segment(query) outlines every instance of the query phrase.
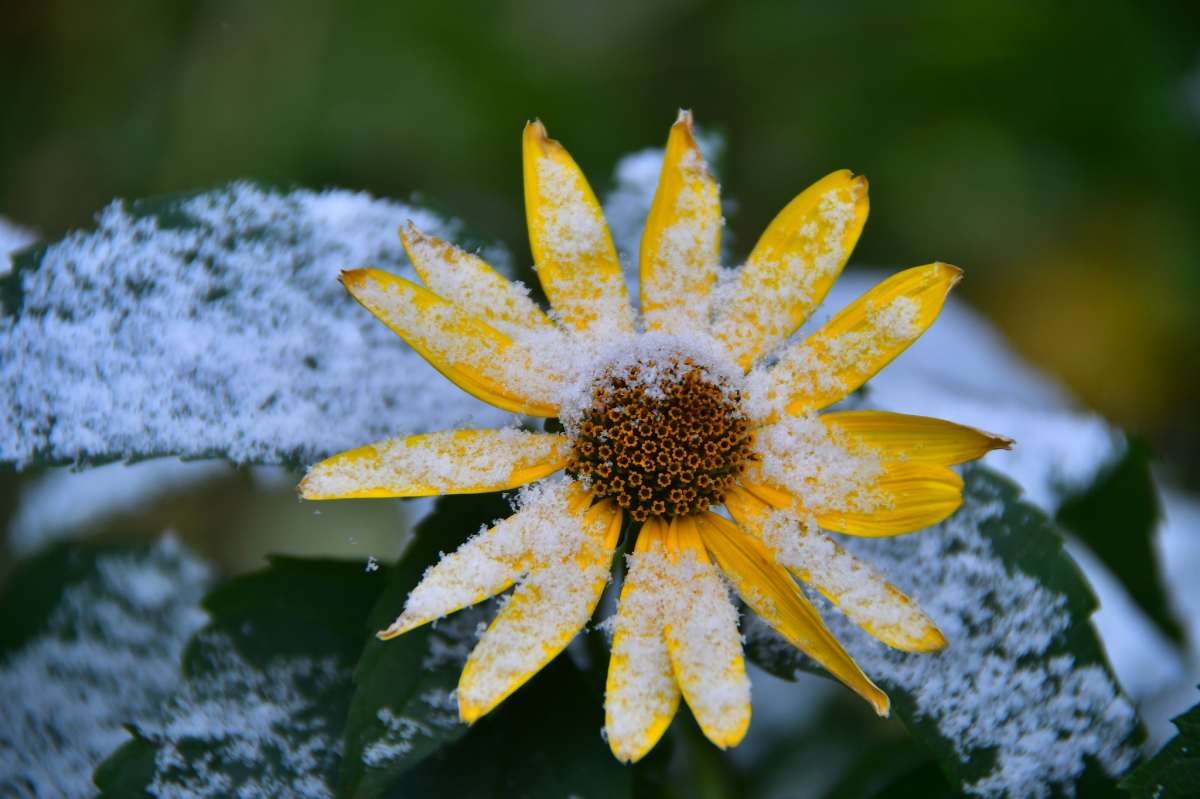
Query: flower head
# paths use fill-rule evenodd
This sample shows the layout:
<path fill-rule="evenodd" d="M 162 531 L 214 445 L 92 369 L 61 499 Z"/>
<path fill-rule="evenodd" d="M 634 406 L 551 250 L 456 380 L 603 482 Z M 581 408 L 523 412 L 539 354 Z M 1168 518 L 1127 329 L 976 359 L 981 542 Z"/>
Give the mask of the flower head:
<path fill-rule="evenodd" d="M 822 412 L 856 390 L 914 341 L 934 320 L 961 270 L 939 263 L 907 270 L 885 281 L 802 341 L 790 337 L 822 301 L 848 258 L 868 214 L 867 182 L 842 170 L 807 189 L 779 213 L 741 268 L 724 271 L 718 262 L 721 216 L 718 189 L 693 137 L 691 114 L 682 111 L 672 130 L 640 251 L 640 317 L 631 308 L 612 239 L 597 200 L 571 156 L 534 121 L 523 134 L 526 213 L 538 277 L 552 308 L 549 315 L 477 257 L 419 232 L 410 224 L 400 235 L 425 288 L 375 269 L 343 273 L 342 282 L 354 296 L 460 388 L 498 407 L 530 416 L 559 418 L 562 433 L 466 429 L 387 440 L 336 456 L 311 468 L 299 489 L 305 498 L 401 497 L 520 489 L 517 513 L 474 536 L 428 571 L 382 638 L 390 638 L 512 588 L 512 595 L 470 654 L 457 693 L 461 718 L 470 723 L 492 709 L 564 649 L 594 613 L 625 530 L 626 569 L 613 631 L 605 705 L 607 738 L 617 758 L 635 761 L 655 746 L 684 697 L 708 738 L 721 747 L 737 745 L 750 722 L 749 687 L 731 587 L 765 622 L 886 715 L 890 703 L 833 637 L 795 580 L 808 584 L 879 640 L 902 651 L 927 652 L 947 645 L 936 625 L 914 602 L 822 531 L 881 537 L 914 532 L 946 519 L 961 503 L 962 481 L 950 467 L 1013 443 L 1005 438 L 937 419 L 874 411 Z"/>

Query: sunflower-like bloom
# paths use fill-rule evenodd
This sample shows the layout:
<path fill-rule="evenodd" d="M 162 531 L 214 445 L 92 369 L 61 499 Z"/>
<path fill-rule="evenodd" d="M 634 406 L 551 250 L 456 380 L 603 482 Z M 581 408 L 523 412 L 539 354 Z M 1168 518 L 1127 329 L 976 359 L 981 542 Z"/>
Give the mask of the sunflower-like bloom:
<path fill-rule="evenodd" d="M 471 652 L 456 692 L 461 718 L 470 723 L 487 713 L 560 653 L 592 617 L 625 530 L 626 571 L 614 620 L 605 704 L 607 740 L 618 759 L 635 762 L 656 745 L 684 697 L 707 738 L 722 748 L 738 744 L 750 721 L 750 693 L 732 590 L 783 638 L 810 656 L 886 716 L 890 702 L 838 643 L 795 581 L 808 584 L 879 640 L 902 651 L 931 652 L 947 645 L 937 626 L 912 600 L 822 531 L 879 537 L 915 532 L 948 518 L 961 504 L 962 479 L 949 467 L 1013 443 L 1005 438 L 937 419 L 874 411 L 821 412 L 856 390 L 914 341 L 934 320 L 961 271 L 942 262 L 910 269 L 887 279 L 802 341 L 790 337 L 826 296 L 858 238 L 868 212 L 867 181 L 838 171 L 809 187 L 778 214 L 741 268 L 725 270 L 718 263 L 721 216 L 719 191 L 693 136 L 691 114 L 683 111 L 673 127 L 640 250 L 640 316 L 632 309 L 614 245 L 597 199 L 569 153 L 535 121 L 523 136 L 526 213 L 537 274 L 552 309 L 549 315 L 479 258 L 407 225 L 400 236 L 424 287 L 374 269 L 345 272 L 341 279 L 351 294 L 456 385 L 479 399 L 515 413 L 560 420 L 552 433 L 517 429 L 448 431 L 387 440 L 338 455 L 311 468 L 299 489 L 305 498 L 403 497 L 522 489 L 514 515 L 475 535 L 427 572 L 393 625 L 378 635 L 387 639 L 513 588 L 511 596 Z"/>

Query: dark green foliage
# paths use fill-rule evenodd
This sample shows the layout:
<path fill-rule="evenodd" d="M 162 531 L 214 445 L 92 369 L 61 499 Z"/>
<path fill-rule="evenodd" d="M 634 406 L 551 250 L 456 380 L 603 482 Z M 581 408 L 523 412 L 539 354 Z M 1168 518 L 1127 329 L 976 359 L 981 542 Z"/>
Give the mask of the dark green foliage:
<path fill-rule="evenodd" d="M 37 557 L 23 564 L 7 578 L 0 590 L 0 654 L 16 650 L 27 640 L 41 631 L 68 587 L 83 580 L 92 573 L 96 560 L 105 550 L 101 548 L 80 546 L 64 543 L 52 547 Z"/>
<path fill-rule="evenodd" d="M 1121 582 L 1140 607 L 1165 633 L 1177 642 L 1182 641 L 1182 630 L 1170 610 L 1159 576 L 1153 542 L 1161 516 L 1161 508 L 1151 469 L 1154 456 L 1148 445 L 1137 436 L 1129 436 L 1125 455 L 1085 491 L 1063 503 L 1055 520 L 1066 529 L 1080 537 Z"/>
<path fill-rule="evenodd" d="M 561 655 L 493 712 L 476 723 L 463 739 L 412 768 L 384 795 L 398 799 L 476 797 L 483 799 L 554 799 L 573 795 L 590 799 L 620 799 L 633 796 L 632 770 L 619 764 L 599 734 L 603 724 L 602 695 L 590 689 L 568 659 Z"/>
<path fill-rule="evenodd" d="M 131 729 L 134 738 L 114 752 L 94 773 L 93 782 L 100 791 L 100 799 L 139 799 L 152 796 L 146 789 L 153 781 L 156 769 L 155 761 L 156 749 L 153 743 L 141 737 L 136 730 Z"/>
<path fill-rule="evenodd" d="M 1200 795 L 1200 704 L 1172 720 L 1179 731 L 1178 735 L 1167 743 L 1160 752 L 1131 773 L 1121 787 L 1133 794 L 1135 799 L 1194 799 Z"/>

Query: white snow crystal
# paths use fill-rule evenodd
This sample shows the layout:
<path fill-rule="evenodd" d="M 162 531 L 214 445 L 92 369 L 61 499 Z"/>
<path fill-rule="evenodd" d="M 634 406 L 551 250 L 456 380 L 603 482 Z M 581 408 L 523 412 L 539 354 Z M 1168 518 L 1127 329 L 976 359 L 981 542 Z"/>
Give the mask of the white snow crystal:
<path fill-rule="evenodd" d="M 97 559 L 96 574 L 67 589 L 44 630 L 0 663 L 0 795 L 18 797 L 88 797 L 95 794 L 91 772 L 130 736 L 121 725 L 149 723 L 178 683 L 181 651 L 189 638 L 207 619 L 198 604 L 210 581 L 208 569 L 167 536 L 148 552 L 105 555 Z"/>
<path fill-rule="evenodd" d="M 51 461 L 110 460 L 166 454 L 195 458 L 223 454 L 237 462 L 306 462 L 397 434 L 448 428 L 468 417 L 490 427 L 507 416 L 459 391 L 349 296 L 336 279 L 342 270 L 376 267 L 416 280 L 401 246 L 397 229 L 409 219 L 431 234 L 453 240 L 457 228 L 425 210 L 346 191 L 274 193 L 240 182 L 183 202 L 171 219 L 159 222 L 118 201 L 100 213 L 96 232 L 73 234 L 48 249 L 39 269 L 21 275 L 21 308 L 8 308 L 0 323 L 0 460 L 26 466 L 42 457 Z"/>

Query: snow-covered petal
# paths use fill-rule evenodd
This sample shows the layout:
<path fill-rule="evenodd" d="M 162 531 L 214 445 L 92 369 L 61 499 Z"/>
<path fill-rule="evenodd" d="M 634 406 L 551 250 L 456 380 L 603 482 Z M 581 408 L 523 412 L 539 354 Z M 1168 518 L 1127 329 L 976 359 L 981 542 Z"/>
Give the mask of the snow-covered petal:
<path fill-rule="evenodd" d="M 534 370 L 529 354 L 508 337 L 424 288 L 389 273 L 374 269 L 343 272 L 342 282 L 353 296 L 452 382 L 474 396 L 502 409 L 534 416 L 549 417 L 557 415 L 558 409 L 551 398 L 553 377 Z"/>
<path fill-rule="evenodd" d="M 974 428 L 934 418 L 881 411 L 858 411 L 832 412 L 820 416 L 821 420 L 831 428 L 858 439 L 864 444 L 878 451 L 883 460 L 914 460 L 946 466 L 954 465 L 979 458 L 995 449 L 1011 449 L 1014 443 L 1011 439 Z"/>
<path fill-rule="evenodd" d="M 624 762 L 636 762 L 651 750 L 669 726 L 678 708 L 680 694 L 667 648 L 662 611 L 665 587 L 659 578 L 657 566 L 662 560 L 662 542 L 666 526 L 660 517 L 650 517 L 644 524 L 639 534 L 635 553 L 629 557 L 629 568 L 622 589 L 615 627 L 606 685 L 605 710 L 605 733 L 613 754 Z M 657 542 L 657 555 L 652 558 L 646 554 L 653 542 Z"/>
<path fill-rule="evenodd" d="M 676 335 L 707 335 L 709 331 L 709 297 L 717 276 L 722 219 L 718 187 L 693 136 L 691 111 L 681 111 L 671 130 L 658 186 L 642 238 L 639 260 L 641 305 L 646 328 Z"/>
<path fill-rule="evenodd" d="M 821 529 L 867 537 L 884 537 L 905 534 L 924 529 L 945 520 L 958 509 L 962 502 L 963 480 L 957 473 L 946 467 L 915 461 L 883 463 L 883 474 L 878 477 L 868 496 L 851 498 L 851 507 L 857 504 L 862 510 L 830 511 L 816 515 Z"/>
<path fill-rule="evenodd" d="M 470 724 L 491 710 L 559 654 L 586 623 L 592 614 L 608 579 L 616 536 L 610 535 L 614 527 L 619 531 L 621 508 L 613 501 L 608 499 L 576 517 L 574 526 L 583 533 L 576 551 L 559 552 L 559 557 L 534 569 L 519 585 L 472 652 L 465 666 L 457 689 L 460 717 Z"/>
<path fill-rule="evenodd" d="M 590 495 L 576 483 L 545 481 L 521 490 L 519 510 L 486 531 L 482 530 L 426 571 L 421 581 L 409 594 L 403 612 L 391 626 L 378 634 L 385 640 L 500 593 L 532 570 L 560 563 L 591 545 L 581 524 Z"/>
<path fill-rule="evenodd" d="M 962 271 L 940 262 L 904 271 L 884 281 L 842 311 L 802 343 L 790 345 L 754 392 L 765 395 L 752 398 L 756 404 L 767 403 L 775 415 L 782 409 L 797 414 L 830 406 L 861 386 L 915 341 L 936 320 L 949 290 L 959 281 Z"/>
<path fill-rule="evenodd" d="M 489 492 L 515 488 L 549 475 L 565 466 L 570 458 L 571 444 L 568 437 L 507 428 L 499 430 L 447 431 L 387 440 L 346 452 L 311 467 L 299 488 L 302 498 L 315 500 L 327 499 L 375 497 L 408 497 Z"/>
<path fill-rule="evenodd" d="M 601 207 L 581 170 L 559 142 L 549 139 L 541 122 L 535 121 L 526 126 L 523 139 L 525 195 L 527 222 L 538 277 L 553 308 L 564 322 L 580 330 L 587 330 L 604 337 L 630 338 L 634 332 L 632 316 L 618 259 Z"/>
<path fill-rule="evenodd" d="M 698 526 L 704 545 L 733 583 L 738 594 L 767 624 L 786 640 L 811 657 L 872 705 L 878 714 L 885 716 L 890 712 L 890 700 L 862 671 L 824 624 L 817 612 L 803 595 L 796 584 L 763 543 L 738 529 L 736 525 L 710 511 L 698 516 Z"/>
<path fill-rule="evenodd" d="M 919 652 L 935 651 L 946 647 L 946 639 L 931 618 L 912 600 L 889 582 L 870 564 L 858 559 L 818 530 L 809 530 L 793 515 L 775 510 L 752 495 L 735 487 L 726 493 L 725 506 L 741 528 L 763 542 L 774 554 L 775 560 L 800 580 L 813 586 L 854 621 L 884 643 L 901 650 Z"/>
<path fill-rule="evenodd" d="M 677 515 L 671 524 L 679 545 L 670 553 L 678 559 L 666 566 L 663 575 L 673 581 L 677 597 L 676 614 L 668 618 L 664 631 L 671 663 L 680 689 L 697 722 L 708 739 L 721 749 L 736 746 L 742 739 L 751 720 L 750 685 L 746 673 L 737 611 L 719 574 L 706 555 L 694 517 Z"/>
<path fill-rule="evenodd" d="M 745 369 L 785 340 L 824 298 L 851 254 L 868 215 L 867 180 L 860 176 L 856 178 L 846 169 L 829 175 L 808 188 L 784 208 L 766 229 L 744 266 L 738 272 L 732 293 L 717 311 L 713 327 L 717 336 L 724 340 L 732 357 Z"/>
<path fill-rule="evenodd" d="M 399 232 L 405 250 L 421 279 L 433 293 L 453 303 L 466 313 L 488 324 L 510 338 L 518 339 L 526 331 L 554 331 L 554 324 L 528 295 L 528 289 L 507 280 L 479 257 L 433 236 L 428 236 L 419 231 L 411 221 Z"/>

